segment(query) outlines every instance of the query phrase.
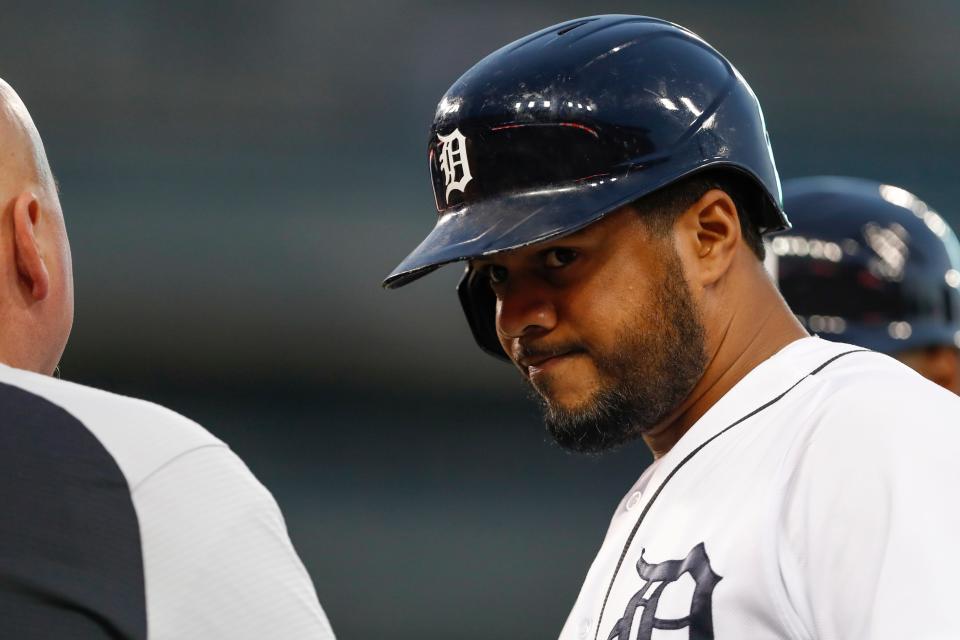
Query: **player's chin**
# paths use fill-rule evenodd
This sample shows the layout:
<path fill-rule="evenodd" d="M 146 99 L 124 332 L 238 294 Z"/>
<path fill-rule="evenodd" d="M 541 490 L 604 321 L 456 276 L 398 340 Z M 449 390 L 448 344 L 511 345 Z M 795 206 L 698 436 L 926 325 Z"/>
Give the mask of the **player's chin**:
<path fill-rule="evenodd" d="M 595 370 L 586 358 L 576 363 L 570 362 L 567 366 L 553 368 L 553 370 L 536 375 L 532 375 L 528 379 L 531 385 L 550 408 L 566 412 L 573 412 L 580 411 L 592 404 L 596 396 L 599 384 Z"/>

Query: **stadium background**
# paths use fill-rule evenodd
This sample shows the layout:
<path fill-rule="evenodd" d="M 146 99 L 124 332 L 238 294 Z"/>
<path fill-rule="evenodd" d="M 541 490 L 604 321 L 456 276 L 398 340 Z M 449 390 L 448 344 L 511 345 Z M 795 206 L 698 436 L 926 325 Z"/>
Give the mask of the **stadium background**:
<path fill-rule="evenodd" d="M 380 290 L 379 280 L 418 242 L 434 218 L 425 157 L 426 135 L 436 102 L 457 76 L 485 53 L 537 28 L 597 11 L 640 13 L 668 18 L 692 28 L 730 57 L 751 83 L 763 103 L 782 177 L 829 172 L 885 179 L 915 191 L 957 226 L 960 4 L 952 0 L 847 3 L 695 2 L 372 2 L 166 2 L 4 2 L 0 43 L 0 74 L 19 90 L 36 118 L 60 184 L 75 260 L 77 311 L 74 333 L 63 362 L 63 377 L 162 402 L 198 421 L 232 445 L 276 496 L 330 618 L 341 638 L 549 638 L 558 632 L 618 500 L 649 460 L 641 445 L 594 460 L 570 456 L 549 444 L 515 374 L 474 348 L 452 291 L 459 271 L 454 267 L 395 294 Z"/>

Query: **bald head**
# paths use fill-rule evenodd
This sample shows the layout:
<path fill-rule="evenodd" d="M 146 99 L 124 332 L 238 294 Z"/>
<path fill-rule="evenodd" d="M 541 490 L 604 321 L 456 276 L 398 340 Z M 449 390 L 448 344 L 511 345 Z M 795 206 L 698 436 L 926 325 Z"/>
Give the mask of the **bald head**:
<path fill-rule="evenodd" d="M 15 367 L 46 373 L 54 370 L 63 352 L 73 321 L 73 288 L 70 250 L 56 187 L 39 133 L 24 103 L 9 84 L 0 79 L 0 362 Z"/>
<path fill-rule="evenodd" d="M 41 192 L 46 196 L 55 194 L 56 189 L 52 174 L 39 133 L 25 105 L 13 88 L 0 78 L 0 151 L 0 182 L 5 187 L 17 185 L 33 185 L 36 191 Z"/>

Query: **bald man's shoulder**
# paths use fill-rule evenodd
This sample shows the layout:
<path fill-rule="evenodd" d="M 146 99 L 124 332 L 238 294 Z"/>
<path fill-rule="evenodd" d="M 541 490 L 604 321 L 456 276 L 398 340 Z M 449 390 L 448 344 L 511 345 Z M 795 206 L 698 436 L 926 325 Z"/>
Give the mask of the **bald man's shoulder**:
<path fill-rule="evenodd" d="M 272 496 L 228 446 L 193 421 L 155 404 L 0 365 L 0 413 L 6 417 L 0 435 L 0 510 L 0 544 L 17 563 L 0 569 L 0 612 L 0 636 L 7 637 L 8 631 L 30 629 L 33 637 L 114 638 L 161 637 L 248 638 L 330 638 L 334 637 L 310 580 L 289 539 L 281 513 Z M 51 608 L 51 598 L 65 598 L 75 606 Z"/>

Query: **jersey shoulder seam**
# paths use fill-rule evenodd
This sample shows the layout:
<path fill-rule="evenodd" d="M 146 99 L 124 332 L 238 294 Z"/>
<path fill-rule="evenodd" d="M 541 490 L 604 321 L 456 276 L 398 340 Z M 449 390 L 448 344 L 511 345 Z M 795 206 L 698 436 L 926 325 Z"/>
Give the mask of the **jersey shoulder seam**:
<path fill-rule="evenodd" d="M 168 459 L 145 475 L 137 482 L 135 486 L 131 486 L 130 490 L 131 496 L 150 479 L 173 464 L 185 457 L 195 452 L 213 448 L 231 451 L 228 445 L 222 442 L 214 442 L 200 445 L 180 452 Z"/>

